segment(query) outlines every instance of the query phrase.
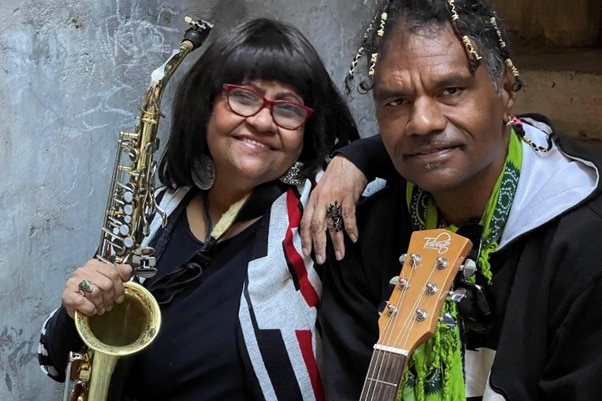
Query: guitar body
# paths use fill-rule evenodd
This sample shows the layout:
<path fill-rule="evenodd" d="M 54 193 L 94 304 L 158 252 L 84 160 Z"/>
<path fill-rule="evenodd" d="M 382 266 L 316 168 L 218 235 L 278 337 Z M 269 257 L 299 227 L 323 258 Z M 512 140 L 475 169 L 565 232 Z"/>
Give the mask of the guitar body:
<path fill-rule="evenodd" d="M 374 350 L 361 395 L 360 401 L 394 401 L 399 388 L 401 378 L 408 360 L 414 350 L 435 333 L 442 308 L 455 277 L 472 247 L 472 243 L 466 238 L 445 229 L 415 231 L 412 235 L 409 246 L 401 271 L 388 302 L 379 319 L 379 340 L 374 346 Z"/>

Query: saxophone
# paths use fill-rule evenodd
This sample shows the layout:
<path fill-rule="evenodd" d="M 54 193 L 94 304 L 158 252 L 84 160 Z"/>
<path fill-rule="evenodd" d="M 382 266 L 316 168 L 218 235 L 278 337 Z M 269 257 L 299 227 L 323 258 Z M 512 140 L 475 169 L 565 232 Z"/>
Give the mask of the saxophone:
<path fill-rule="evenodd" d="M 165 221 L 165 213 L 157 206 L 154 196 L 154 182 L 156 166 L 153 156 L 159 146 L 157 135 L 159 119 L 162 115 L 159 107 L 166 84 L 185 57 L 192 51 L 201 46 L 214 25 L 204 20 L 194 21 L 187 16 L 185 20 L 191 26 L 185 33 L 180 46 L 165 63 L 151 74 L 151 84 L 145 95 L 138 124 L 134 132 L 121 132 L 100 242 L 96 258 L 110 264 L 130 263 L 134 277 L 149 278 L 156 274 L 154 248 L 142 246 L 142 241 L 149 233 L 150 221 L 156 213 Z M 70 356 L 64 395 L 64 401 L 106 401 L 111 380 L 118 358 L 136 353 L 151 343 L 157 335 L 161 322 L 160 306 L 148 290 L 136 282 L 130 281 L 125 283 L 125 296 L 122 304 L 115 304 L 111 311 L 102 315 L 90 317 L 75 312 L 75 322 L 77 330 L 86 347 L 81 353 L 72 352 Z"/>

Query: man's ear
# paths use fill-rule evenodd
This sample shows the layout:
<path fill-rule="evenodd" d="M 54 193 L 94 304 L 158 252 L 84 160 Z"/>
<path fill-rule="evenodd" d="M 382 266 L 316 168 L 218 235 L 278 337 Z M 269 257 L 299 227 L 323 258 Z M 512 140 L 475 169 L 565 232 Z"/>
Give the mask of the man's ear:
<path fill-rule="evenodd" d="M 514 81 L 514 77 L 508 69 L 505 70 L 500 79 L 500 86 L 499 84 L 501 98 L 505 107 L 508 111 L 512 109 L 515 100 L 516 94 L 512 89 Z"/>

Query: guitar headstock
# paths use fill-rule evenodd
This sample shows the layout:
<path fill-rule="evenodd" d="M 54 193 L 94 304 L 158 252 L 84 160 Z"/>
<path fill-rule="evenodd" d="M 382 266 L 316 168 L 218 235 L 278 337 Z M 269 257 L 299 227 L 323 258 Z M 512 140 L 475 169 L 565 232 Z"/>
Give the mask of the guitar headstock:
<path fill-rule="evenodd" d="M 434 334 L 444 302 L 455 277 L 472 247 L 471 241 L 464 237 L 444 229 L 415 231 L 412 235 L 409 246 L 398 281 L 395 286 L 387 304 L 379 319 L 379 329 L 380 333 L 378 344 L 383 347 L 406 351 L 409 353 L 428 338 Z"/>

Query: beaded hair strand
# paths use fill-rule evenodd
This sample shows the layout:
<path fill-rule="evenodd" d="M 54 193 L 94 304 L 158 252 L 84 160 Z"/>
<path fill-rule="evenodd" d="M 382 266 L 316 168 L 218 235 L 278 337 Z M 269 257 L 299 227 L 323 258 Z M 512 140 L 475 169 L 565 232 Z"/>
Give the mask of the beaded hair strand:
<path fill-rule="evenodd" d="M 356 69 L 359 62 L 363 56 L 365 50 L 364 45 L 374 27 L 378 14 L 375 15 L 364 33 L 362 43 L 358 49 L 354 57 L 347 75 L 345 79 L 346 81 L 352 79 Z"/>
<path fill-rule="evenodd" d="M 375 43 L 369 43 L 371 36 L 375 28 L 378 19 L 379 21 L 376 33 L 377 37 L 380 41 L 384 35 L 388 15 L 387 13 L 387 9 L 391 0 L 385 0 L 382 6 L 377 9 L 367 29 L 365 30 L 362 41 L 354 57 L 349 70 L 344 80 L 347 92 L 350 92 L 351 87 L 350 83 L 354 78 L 355 71 L 359 62 L 366 54 L 366 49 L 375 49 L 379 48 L 379 45 Z M 374 51 L 370 54 L 370 58 L 368 64 L 368 78 L 371 80 L 374 74 L 376 64 L 378 57 L 378 51 Z M 360 93 L 367 93 L 370 88 L 370 83 L 362 82 L 359 86 Z"/>
<path fill-rule="evenodd" d="M 447 0 L 449 11 L 451 15 L 452 25 L 456 32 L 461 38 L 467 54 L 469 58 L 471 66 L 474 70 L 478 67 L 481 61 L 482 57 L 477 51 L 472 39 L 469 36 L 462 33 L 458 24 L 460 17 L 456 9 L 455 0 Z"/>
<path fill-rule="evenodd" d="M 354 77 L 355 71 L 359 62 L 365 54 L 365 47 L 370 35 L 374 28 L 374 25 L 378 16 L 377 12 L 372 19 L 367 29 L 365 30 L 362 41 L 352 61 L 351 65 L 347 74 L 344 80 L 347 92 L 350 92 L 350 84 Z"/>
<path fill-rule="evenodd" d="M 386 22 L 388 15 L 384 10 L 381 14 L 379 27 L 377 31 L 377 34 L 381 41 L 384 35 L 384 31 L 386 24 Z M 368 70 L 368 76 L 371 77 L 374 75 L 376 63 L 378 56 L 378 52 L 373 52 L 371 55 L 370 64 Z"/>
<path fill-rule="evenodd" d="M 502 33 L 498 26 L 497 21 L 497 16 L 494 12 L 490 18 L 490 22 L 496 33 L 498 37 L 499 41 L 500 48 L 504 62 L 507 67 L 511 72 L 514 78 L 514 82 L 511 89 L 515 92 L 519 91 L 523 87 L 523 83 L 520 77 L 518 69 L 515 66 L 511 58 L 508 50 Z"/>
<path fill-rule="evenodd" d="M 344 81 L 347 93 L 351 92 L 352 82 L 356 77 L 360 64 L 365 60 L 365 73 L 357 86 L 358 92 L 364 94 L 372 89 L 377 62 L 380 60 L 383 45 L 392 26 L 397 25 L 400 18 L 405 18 L 404 24 L 409 33 L 429 25 L 441 25 L 449 23 L 464 48 L 469 63 L 469 67 L 473 72 L 481 63 L 486 64 L 490 76 L 497 89 L 497 80 L 505 70 L 510 71 L 514 78 L 511 90 L 518 91 L 522 86 L 522 81 L 510 55 L 506 32 L 495 13 L 484 0 L 382 0 L 372 17 L 370 24 L 364 32 L 363 38 Z"/>

